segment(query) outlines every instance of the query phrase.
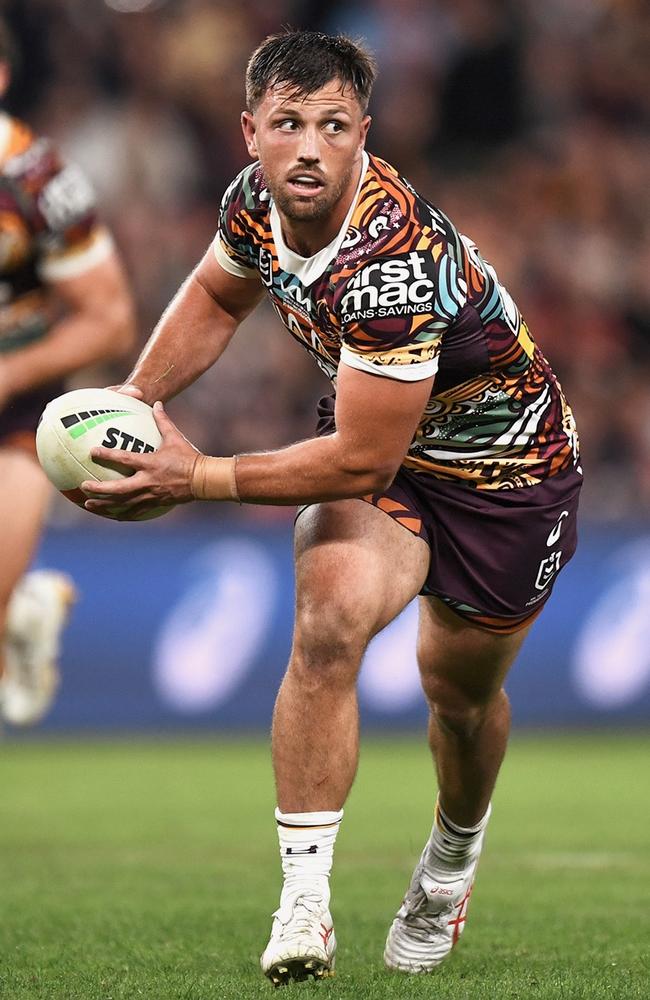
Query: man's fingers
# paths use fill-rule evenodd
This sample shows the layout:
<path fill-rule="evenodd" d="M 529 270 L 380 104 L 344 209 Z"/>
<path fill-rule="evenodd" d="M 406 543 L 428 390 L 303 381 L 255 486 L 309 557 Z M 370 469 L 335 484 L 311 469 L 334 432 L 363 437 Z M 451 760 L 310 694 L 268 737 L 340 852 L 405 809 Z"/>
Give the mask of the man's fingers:
<path fill-rule="evenodd" d="M 141 478 L 137 475 L 118 480 L 100 481 L 91 480 L 82 482 L 80 488 L 83 492 L 91 495 L 95 494 L 107 498 L 140 495 L 144 490 L 148 489 L 150 484 L 143 482 Z"/>
<path fill-rule="evenodd" d="M 161 401 L 156 401 L 153 406 L 154 417 L 158 428 L 163 438 L 170 434 L 180 434 L 176 426 L 167 414 Z"/>
<path fill-rule="evenodd" d="M 152 506 L 150 502 L 133 501 L 129 502 L 119 503 L 95 500 L 88 500 L 84 505 L 84 509 L 92 513 L 103 517 L 121 521 L 138 520 L 141 515 L 146 513 L 151 510 Z"/>
<path fill-rule="evenodd" d="M 107 388 L 125 395 L 131 396 L 131 397 L 142 400 L 144 397 L 144 393 L 142 389 L 136 385 L 131 383 L 123 383 L 125 384 L 108 386 Z"/>
<path fill-rule="evenodd" d="M 135 469 L 145 468 L 149 461 L 147 453 L 129 452 L 122 450 L 116 450 L 99 446 L 91 449 L 90 454 L 91 458 L 95 461 L 109 463 Z"/>

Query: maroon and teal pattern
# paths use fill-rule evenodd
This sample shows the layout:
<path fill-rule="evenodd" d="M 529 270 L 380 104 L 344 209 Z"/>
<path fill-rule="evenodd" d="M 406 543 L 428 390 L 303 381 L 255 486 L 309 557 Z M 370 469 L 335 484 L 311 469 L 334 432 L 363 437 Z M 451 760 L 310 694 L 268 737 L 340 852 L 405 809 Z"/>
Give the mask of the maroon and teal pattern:
<path fill-rule="evenodd" d="M 237 177 L 225 194 L 220 213 L 219 246 L 233 263 L 258 271 L 281 321 L 332 380 L 341 361 L 399 378 L 424 377 L 438 366 L 432 392 L 403 465 L 415 474 L 465 484 L 485 491 L 533 485 L 570 468 L 578 468 L 578 441 L 573 417 L 557 379 L 533 339 L 512 298 L 472 242 L 460 233 L 443 213 L 421 196 L 387 163 L 371 155 L 346 235 L 324 271 L 309 285 L 281 268 L 270 222 L 270 198 L 259 163 L 251 165 Z"/>

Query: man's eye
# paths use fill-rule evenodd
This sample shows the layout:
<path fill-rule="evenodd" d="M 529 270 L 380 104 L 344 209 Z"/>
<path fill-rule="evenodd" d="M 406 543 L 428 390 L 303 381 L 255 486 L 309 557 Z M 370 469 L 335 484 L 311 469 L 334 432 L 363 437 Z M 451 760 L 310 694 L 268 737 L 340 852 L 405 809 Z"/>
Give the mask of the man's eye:
<path fill-rule="evenodd" d="M 293 131 L 297 127 L 297 123 L 291 119 L 287 119 L 279 122 L 277 126 L 280 129 L 286 131 Z"/>
<path fill-rule="evenodd" d="M 343 127 L 342 123 L 338 121 L 333 120 L 326 123 L 326 128 L 327 132 L 331 134 L 336 134 L 342 131 Z"/>

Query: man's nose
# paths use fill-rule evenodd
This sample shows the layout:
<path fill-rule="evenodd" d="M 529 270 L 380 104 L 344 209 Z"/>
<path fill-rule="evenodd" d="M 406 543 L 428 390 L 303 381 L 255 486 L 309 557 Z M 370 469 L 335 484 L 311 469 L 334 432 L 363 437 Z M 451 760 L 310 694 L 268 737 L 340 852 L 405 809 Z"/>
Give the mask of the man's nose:
<path fill-rule="evenodd" d="M 306 128 L 302 131 L 300 145 L 298 153 L 298 159 L 304 163 L 315 163 L 319 161 L 320 155 L 318 130 L 315 128 Z"/>

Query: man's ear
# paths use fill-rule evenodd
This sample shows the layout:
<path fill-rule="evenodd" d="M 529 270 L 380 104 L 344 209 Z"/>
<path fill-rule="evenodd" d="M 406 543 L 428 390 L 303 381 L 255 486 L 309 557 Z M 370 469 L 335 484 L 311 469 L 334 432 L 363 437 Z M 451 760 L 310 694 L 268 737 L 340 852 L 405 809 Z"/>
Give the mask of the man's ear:
<path fill-rule="evenodd" d="M 258 159 L 258 153 L 256 141 L 256 129 L 253 115 L 248 110 L 241 113 L 241 125 L 247 149 L 250 156 L 254 159 Z"/>
<path fill-rule="evenodd" d="M 365 147 L 366 138 L 367 138 L 368 131 L 372 122 L 371 116 L 367 115 L 362 119 L 360 126 L 361 146 Z"/>

